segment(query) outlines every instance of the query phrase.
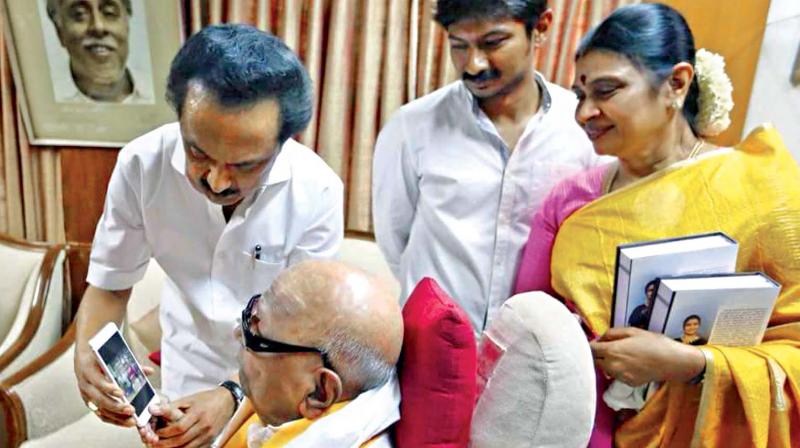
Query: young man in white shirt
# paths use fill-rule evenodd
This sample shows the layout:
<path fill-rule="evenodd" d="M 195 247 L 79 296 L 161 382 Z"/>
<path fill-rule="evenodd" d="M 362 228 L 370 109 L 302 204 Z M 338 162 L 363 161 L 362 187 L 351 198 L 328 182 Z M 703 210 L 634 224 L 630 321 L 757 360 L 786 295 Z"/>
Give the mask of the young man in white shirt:
<path fill-rule="evenodd" d="M 376 145 L 373 175 L 373 210 L 376 239 L 402 287 L 403 300 L 425 275 L 433 278 L 460 303 L 470 318 L 477 336 L 511 293 L 521 250 L 528 236 L 532 216 L 551 187 L 562 178 L 598 163 L 590 142 L 573 118 L 577 102 L 574 94 L 543 79 L 533 68 L 537 49 L 552 24 L 552 13 L 545 0 L 438 0 L 435 19 L 447 30 L 453 63 L 463 79 L 403 106 L 382 129 Z"/>
<path fill-rule="evenodd" d="M 167 86 L 168 99 L 175 109 L 180 122 L 163 126 L 133 141 L 121 150 L 108 190 L 105 207 L 94 238 L 86 292 L 77 315 L 75 368 L 82 397 L 102 420 L 122 426 L 132 426 L 132 407 L 120 404 L 111 397 L 121 393 L 103 377 L 87 341 L 109 320 L 121 324 L 132 287 L 141 279 L 150 259 L 155 258 L 169 277 L 160 306 L 163 393 L 184 413 L 184 418 L 160 430 L 160 446 L 207 445 L 235 411 L 238 386 L 227 381 L 236 374 L 238 343 L 231 332 L 243 306 L 254 293 L 266 291 L 281 269 L 309 258 L 333 258 L 343 238 L 343 187 L 339 178 L 314 152 L 290 138 L 307 126 L 312 112 L 311 85 L 302 63 L 279 39 L 246 25 L 211 26 L 190 37 L 173 60 Z"/>

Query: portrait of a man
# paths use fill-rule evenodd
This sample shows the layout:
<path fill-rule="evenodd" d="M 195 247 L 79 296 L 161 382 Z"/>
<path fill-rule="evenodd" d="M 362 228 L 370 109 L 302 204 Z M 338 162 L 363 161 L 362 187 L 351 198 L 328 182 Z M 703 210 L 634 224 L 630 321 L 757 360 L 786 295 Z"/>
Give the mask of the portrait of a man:
<path fill-rule="evenodd" d="M 149 70 L 136 70 L 131 63 L 135 50 L 146 53 L 138 58 L 139 63 L 146 63 L 149 56 L 146 39 L 137 46 L 134 37 L 131 21 L 135 14 L 143 14 L 142 10 L 134 11 L 134 0 L 40 0 L 46 2 L 46 15 L 61 47 L 60 52 L 53 49 L 53 39 L 45 38 L 51 58 L 51 73 L 53 80 L 55 100 L 60 102 L 153 103 L 153 88 Z M 58 61 L 58 53 L 68 58 L 66 64 Z"/>
<path fill-rule="evenodd" d="M 646 284 L 644 292 L 645 292 L 645 302 L 634 309 L 629 318 L 628 325 L 646 330 L 649 324 L 650 316 L 657 292 L 657 290 L 661 279 L 654 279 Z"/>

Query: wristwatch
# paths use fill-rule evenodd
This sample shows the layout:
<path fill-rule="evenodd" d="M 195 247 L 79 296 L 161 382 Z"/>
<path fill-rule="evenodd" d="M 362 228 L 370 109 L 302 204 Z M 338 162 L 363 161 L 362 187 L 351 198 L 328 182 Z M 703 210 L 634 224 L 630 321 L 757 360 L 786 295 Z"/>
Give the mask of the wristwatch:
<path fill-rule="evenodd" d="M 244 398 L 244 394 L 242 389 L 239 384 L 231 380 L 226 380 L 219 384 L 219 386 L 228 390 L 234 398 L 235 404 L 234 413 L 237 410 Z"/>

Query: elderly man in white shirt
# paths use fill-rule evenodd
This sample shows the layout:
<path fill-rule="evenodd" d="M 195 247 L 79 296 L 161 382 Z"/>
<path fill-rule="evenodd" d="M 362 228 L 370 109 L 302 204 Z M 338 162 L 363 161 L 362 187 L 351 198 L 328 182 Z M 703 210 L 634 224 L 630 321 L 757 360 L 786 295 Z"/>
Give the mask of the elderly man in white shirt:
<path fill-rule="evenodd" d="M 343 238 L 343 187 L 339 178 L 313 151 L 290 138 L 308 125 L 312 109 L 310 82 L 301 62 L 279 39 L 245 25 L 210 26 L 188 39 L 173 61 L 167 87 L 168 98 L 178 113 L 179 123 L 165 125 L 131 142 L 121 151 L 107 193 L 105 208 L 95 234 L 88 276 L 89 285 L 77 315 L 75 367 L 81 394 L 88 404 L 105 421 L 124 426 L 132 426 L 132 407 L 114 400 L 121 392 L 103 377 L 87 341 L 108 321 L 122 322 L 132 286 L 141 279 L 151 257 L 156 259 L 169 277 L 161 302 L 163 392 L 185 414 L 182 420 L 159 430 L 160 446 L 195 446 L 209 443 L 234 412 L 242 393 L 235 381 L 237 343 L 232 332 L 242 307 L 253 294 L 264 291 L 283 268 L 309 258 L 334 257 Z"/>
<path fill-rule="evenodd" d="M 422 277 L 433 277 L 464 308 L 470 318 L 477 336 L 511 293 L 522 248 L 528 236 L 532 216 L 552 186 L 562 178 L 598 163 L 590 142 L 573 118 L 577 102 L 574 94 L 545 80 L 533 68 L 535 54 L 553 20 L 545 0 L 510 1 L 438 0 L 435 19 L 447 29 L 452 59 L 463 79 L 403 106 L 382 129 L 376 145 L 373 176 L 373 210 L 376 239 L 402 286 L 403 301 Z"/>

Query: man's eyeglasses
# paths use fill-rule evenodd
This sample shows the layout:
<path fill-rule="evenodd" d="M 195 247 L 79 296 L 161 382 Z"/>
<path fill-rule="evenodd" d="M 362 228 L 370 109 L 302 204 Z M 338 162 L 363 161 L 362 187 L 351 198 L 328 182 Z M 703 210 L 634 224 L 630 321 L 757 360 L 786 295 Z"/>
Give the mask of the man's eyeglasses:
<path fill-rule="evenodd" d="M 253 310 L 261 294 L 257 294 L 250 298 L 248 303 L 242 312 L 241 321 L 241 328 L 245 347 L 253 352 L 262 353 L 302 353 L 307 352 L 318 353 L 321 355 L 323 366 L 331 370 L 334 370 L 326 353 L 317 348 L 290 344 L 262 337 L 251 332 Z"/>

